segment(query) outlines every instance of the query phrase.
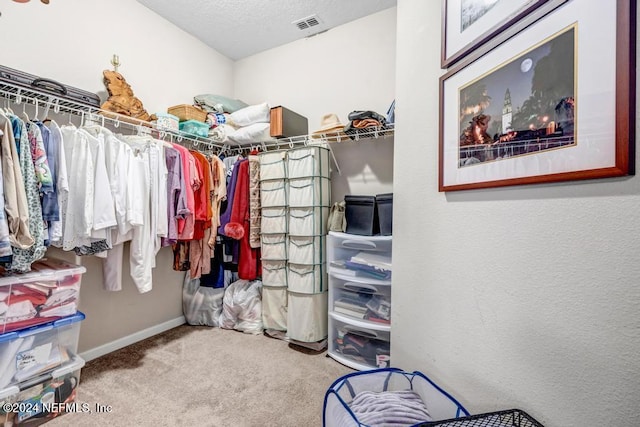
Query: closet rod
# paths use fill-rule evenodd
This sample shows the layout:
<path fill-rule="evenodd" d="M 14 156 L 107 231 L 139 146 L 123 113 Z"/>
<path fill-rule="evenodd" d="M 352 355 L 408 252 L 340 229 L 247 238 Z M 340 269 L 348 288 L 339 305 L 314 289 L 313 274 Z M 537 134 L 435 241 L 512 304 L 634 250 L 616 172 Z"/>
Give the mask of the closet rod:
<path fill-rule="evenodd" d="M 161 140 L 168 136 L 178 142 L 188 141 L 197 147 L 202 143 L 212 149 L 222 150 L 224 145 L 205 138 L 179 132 L 156 128 L 152 123 L 129 117 L 120 115 L 84 104 L 64 99 L 32 89 L 28 89 L 5 82 L 0 82 L 0 96 L 18 105 L 24 102 L 37 106 L 41 105 L 45 107 L 46 115 L 52 108 L 55 114 L 67 113 L 82 117 L 84 122 L 85 118 L 95 122 L 108 122 L 117 128 L 122 124 L 132 127 L 139 131 L 154 131 Z"/>
<path fill-rule="evenodd" d="M 63 113 L 92 117 L 94 122 L 96 121 L 94 116 L 98 116 L 100 121 L 108 121 L 118 128 L 120 124 L 136 127 L 140 131 L 145 128 L 158 132 L 158 138 L 163 139 L 168 136 L 178 142 L 189 141 L 196 148 L 201 144 L 207 145 L 212 152 L 216 148 L 219 154 L 233 152 L 237 152 L 256 147 L 261 147 L 264 152 L 272 148 L 280 149 L 283 145 L 292 148 L 300 145 L 307 146 L 316 143 L 326 143 L 337 170 L 341 176 L 341 171 L 334 153 L 328 141 L 350 141 L 349 137 L 320 134 L 318 138 L 314 138 L 310 135 L 304 135 L 285 138 L 274 141 L 257 142 L 233 145 L 212 140 L 212 139 L 174 131 L 159 129 L 149 122 L 125 116 L 119 116 L 114 113 L 85 104 L 66 99 L 31 88 L 27 88 L 2 81 L 0 85 L 0 97 L 10 100 L 19 105 L 26 100 L 37 106 L 43 104 L 47 115 L 51 107 L 56 114 Z M 393 135 L 393 128 L 383 130 L 377 128 L 357 129 L 353 136 L 356 141 L 362 138 L 378 138 Z"/>

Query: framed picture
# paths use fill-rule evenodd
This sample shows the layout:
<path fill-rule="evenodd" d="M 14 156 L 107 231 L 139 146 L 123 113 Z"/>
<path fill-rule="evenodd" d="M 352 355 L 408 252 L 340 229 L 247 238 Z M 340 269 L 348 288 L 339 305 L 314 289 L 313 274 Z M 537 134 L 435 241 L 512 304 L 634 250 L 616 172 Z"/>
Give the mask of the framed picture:
<path fill-rule="evenodd" d="M 465 57 L 476 58 L 512 36 L 525 27 L 568 0 L 443 0 L 442 13 L 442 46 L 441 67 L 446 68 Z"/>
<path fill-rule="evenodd" d="M 581 179 L 613 177 L 635 174 L 635 124 L 636 0 L 581 0 L 569 2 L 475 61 L 455 67 L 440 78 L 440 111 L 439 190 L 446 191 Z"/>

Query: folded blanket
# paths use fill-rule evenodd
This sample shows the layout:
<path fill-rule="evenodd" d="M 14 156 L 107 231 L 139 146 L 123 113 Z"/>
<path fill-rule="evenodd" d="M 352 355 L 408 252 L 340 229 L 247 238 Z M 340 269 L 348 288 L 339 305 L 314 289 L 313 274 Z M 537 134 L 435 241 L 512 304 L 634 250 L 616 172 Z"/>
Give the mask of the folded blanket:
<path fill-rule="evenodd" d="M 379 392 L 365 391 L 357 394 L 349 406 L 352 411 L 360 423 L 373 427 L 392 426 L 408 426 L 432 420 L 425 405 L 420 396 L 412 390 L 398 391 Z"/>

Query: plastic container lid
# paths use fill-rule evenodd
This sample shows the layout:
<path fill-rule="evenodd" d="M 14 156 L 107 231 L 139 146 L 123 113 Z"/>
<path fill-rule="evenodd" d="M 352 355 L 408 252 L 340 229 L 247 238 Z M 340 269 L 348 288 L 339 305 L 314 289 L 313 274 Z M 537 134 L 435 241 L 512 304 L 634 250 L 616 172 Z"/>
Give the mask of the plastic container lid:
<path fill-rule="evenodd" d="M 86 317 L 83 312 L 78 311 L 76 314 L 69 316 L 50 322 L 38 325 L 25 329 L 6 333 L 0 335 L 0 344 L 4 342 L 12 341 L 19 338 L 33 335 L 49 330 L 82 321 Z"/>
<path fill-rule="evenodd" d="M 24 274 L 6 275 L 0 278 L 0 286 L 6 286 L 16 284 L 28 283 L 41 280 L 44 281 L 58 280 L 66 276 L 85 273 L 87 268 L 73 264 L 62 260 L 51 258 L 46 258 L 31 264 L 32 271 Z"/>

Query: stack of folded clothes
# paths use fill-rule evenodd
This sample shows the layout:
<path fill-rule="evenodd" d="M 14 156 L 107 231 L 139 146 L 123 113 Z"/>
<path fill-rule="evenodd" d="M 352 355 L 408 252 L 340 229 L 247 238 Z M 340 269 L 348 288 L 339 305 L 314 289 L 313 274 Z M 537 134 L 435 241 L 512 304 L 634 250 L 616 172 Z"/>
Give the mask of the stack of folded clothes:
<path fill-rule="evenodd" d="M 392 272 L 391 261 L 391 257 L 375 254 L 363 251 L 345 261 L 345 267 L 349 269 L 358 271 L 379 280 L 390 280 Z"/>
<path fill-rule="evenodd" d="M 353 111 L 347 116 L 350 121 L 344 129 L 344 133 L 348 135 L 352 139 L 354 139 L 360 130 L 372 129 L 385 130 L 389 129 L 385 117 L 373 111 Z"/>
<path fill-rule="evenodd" d="M 382 355 L 389 356 L 390 352 L 390 343 L 388 342 L 366 337 L 349 332 L 342 334 L 340 330 L 336 340 L 336 349 L 342 354 L 356 361 L 374 366 L 377 366 L 378 357 Z"/>
<path fill-rule="evenodd" d="M 57 264 L 48 264 L 48 261 L 44 260 L 33 265 L 34 270 L 26 276 L 21 276 L 22 283 L 11 284 L 11 278 L 5 279 L 10 284 L 6 285 L 0 284 L 0 333 L 13 331 L 48 322 L 66 316 L 76 314 L 80 290 L 81 274 L 73 272 L 73 270 L 65 270 Z M 40 270 L 49 273 L 40 275 Z M 59 274 L 51 274 L 58 270 Z"/>

